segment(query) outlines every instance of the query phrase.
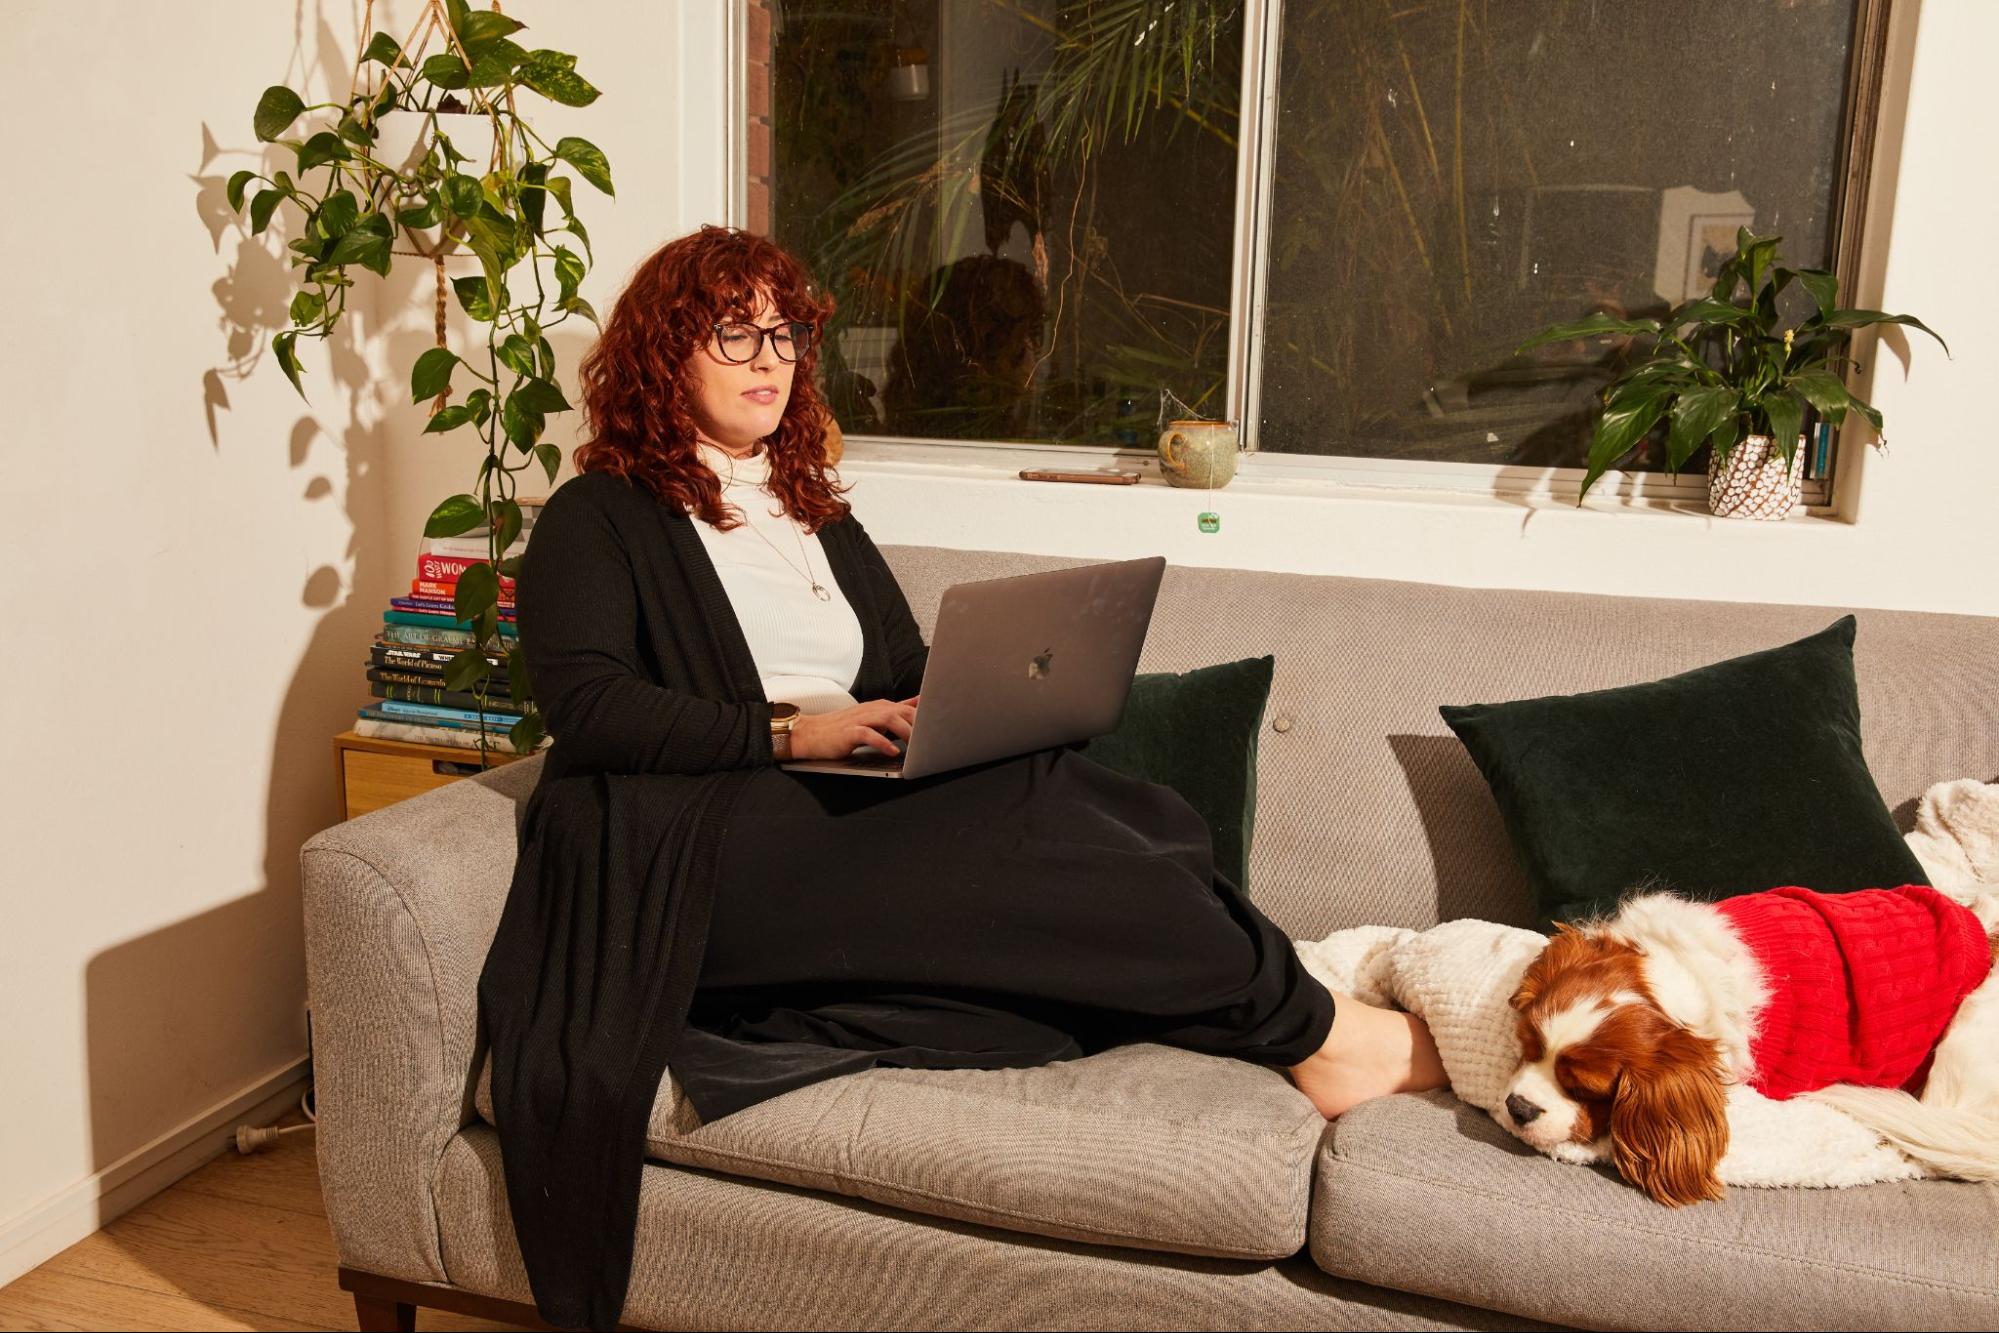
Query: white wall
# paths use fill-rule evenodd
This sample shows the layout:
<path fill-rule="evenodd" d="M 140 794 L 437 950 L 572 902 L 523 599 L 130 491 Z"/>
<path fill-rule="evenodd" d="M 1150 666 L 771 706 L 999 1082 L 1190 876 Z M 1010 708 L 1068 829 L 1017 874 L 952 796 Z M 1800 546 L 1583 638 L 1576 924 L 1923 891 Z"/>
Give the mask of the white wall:
<path fill-rule="evenodd" d="M 424 515 L 470 480 L 477 456 L 468 441 L 419 440 L 405 385 L 429 318 L 414 274 L 378 290 L 334 347 L 306 350 L 310 404 L 302 404 L 261 352 L 288 299 L 276 240 L 250 241 L 220 201 L 228 172 L 260 160 L 248 123 L 262 85 L 303 79 L 344 94 L 360 0 L 136 5 L 107 0 L 0 5 L 0 107 L 14 133 L 15 204 L 0 215 L 16 296 L 0 381 L 11 416 L 16 479 L 0 533 L 0 639 L 13 706 L 0 785 L 0 1014 L 0 1281 L 90 1228 L 105 1190 L 127 1180 L 117 1203 L 162 1177 L 131 1175 L 294 1077 L 304 1046 L 296 855 L 301 842 L 337 817 L 329 746 L 365 693 L 359 664 L 386 597 L 406 579 Z M 1476 500 L 1258 494 L 1253 472 L 1220 498 L 1221 534 L 1194 532 L 1195 497 L 1153 486 L 1110 495 L 855 459 L 855 506 L 880 540 L 1107 555 L 1160 551 L 1184 563 L 1306 568 L 1397 578 L 1999 612 L 1985 554 L 1999 466 L 1979 396 L 1999 347 L 1985 317 L 1999 286 L 1982 253 L 1999 188 L 1965 158 L 1995 137 L 1979 54 L 1999 44 L 1999 8 L 1976 0 L 1929 0 L 1899 64 L 1889 130 L 1877 192 L 1875 286 L 1859 295 L 1924 316 L 1953 341 L 1955 362 L 1918 345 L 1908 371 L 1881 357 L 1873 390 L 1896 444 L 1849 487 L 1858 521 L 1765 529 L 1678 516 L 1523 509 Z M 727 211 L 726 16 L 719 0 L 562 6 L 526 0 L 508 7 L 607 91 L 598 106 L 541 119 L 553 131 L 572 124 L 607 151 L 620 189 L 615 203 L 579 190 L 599 256 L 585 294 L 606 311 L 627 269 L 659 242 Z M 582 340 L 559 345 L 569 383 Z"/>
<path fill-rule="evenodd" d="M 10 126 L 15 203 L 0 213 L 14 296 L 1 372 L 15 475 L 0 531 L 0 636 L 11 700 L 0 800 L 0 1284 L 216 1149 L 219 1126 L 296 1087 L 306 1043 L 297 860 L 300 843 L 338 818 L 330 743 L 368 694 L 361 666 L 387 596 L 407 584 L 423 519 L 436 501 L 472 482 L 479 453 L 464 442 L 416 439 L 423 420 L 406 402 L 409 364 L 429 336 L 429 287 L 413 273 L 366 293 L 334 346 L 306 345 L 308 403 L 300 401 L 264 351 L 288 303 L 281 237 L 249 238 L 222 198 L 226 177 L 241 166 L 286 164 L 254 142 L 250 116 L 264 85 L 282 81 L 345 98 L 361 0 L 140 5 L 113 0 L 0 5 L 0 114 Z M 536 117 L 546 131 L 583 133 L 607 152 L 620 192 L 614 202 L 577 187 L 599 260 L 584 294 L 606 310 L 626 270 L 655 244 L 698 223 L 718 193 L 725 177 L 721 64 L 677 55 L 722 47 L 721 5 L 508 5 L 538 43 L 572 51 L 606 95 L 591 109 Z M 415 11 L 411 0 L 377 0 L 378 27 Z M 585 340 L 571 336 L 558 349 L 568 371 Z"/>

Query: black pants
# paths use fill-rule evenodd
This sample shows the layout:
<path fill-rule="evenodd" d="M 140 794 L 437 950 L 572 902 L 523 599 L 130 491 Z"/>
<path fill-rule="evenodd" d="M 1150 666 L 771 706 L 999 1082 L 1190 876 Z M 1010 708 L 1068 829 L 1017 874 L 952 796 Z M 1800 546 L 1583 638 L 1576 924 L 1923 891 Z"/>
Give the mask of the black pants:
<path fill-rule="evenodd" d="M 733 1107 L 760 1098 L 750 1084 L 765 1078 L 771 1091 L 874 1063 L 924 1067 L 1000 1067 L 1039 1064 L 1141 1039 L 1283 1067 L 1300 1062 L 1323 1045 L 1332 1024 L 1333 998 L 1299 963 L 1287 937 L 1213 866 L 1208 828 L 1172 789 L 1122 776 L 1064 747 L 925 779 L 901 781 L 764 770 L 741 795 L 724 840 L 706 952 L 689 1024 L 728 1041 L 730 1055 L 716 1059 L 717 1045 L 684 1053 L 673 1067 L 699 1110 L 706 1094 Z"/>

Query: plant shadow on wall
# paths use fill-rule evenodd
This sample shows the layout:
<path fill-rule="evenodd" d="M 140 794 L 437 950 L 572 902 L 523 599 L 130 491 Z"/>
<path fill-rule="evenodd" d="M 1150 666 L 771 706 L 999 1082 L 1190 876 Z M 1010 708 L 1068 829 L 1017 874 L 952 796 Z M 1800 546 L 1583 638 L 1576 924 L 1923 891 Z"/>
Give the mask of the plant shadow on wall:
<path fill-rule="evenodd" d="M 349 712 L 373 597 L 348 592 L 383 588 L 406 542 L 383 530 L 383 461 L 391 439 L 382 419 L 390 390 L 371 372 L 358 328 L 348 325 L 326 343 L 325 386 L 314 405 L 278 431 L 232 416 L 246 379 L 270 371 L 268 342 L 288 321 L 287 224 L 278 219 L 259 236 L 227 204 L 227 177 L 240 165 L 271 174 L 294 158 L 289 149 L 255 142 L 246 114 L 237 123 L 201 127 L 192 204 L 221 270 L 211 285 L 221 358 L 175 408 L 201 411 L 213 451 L 286 449 L 302 525 L 317 533 L 335 528 L 318 506 L 343 505 L 351 585 L 340 562 L 321 562 L 303 577 L 301 603 L 320 613 L 281 696 L 272 741 L 258 864 L 241 866 L 245 889 L 217 907 L 136 934 L 90 957 L 82 977 L 91 1170 L 115 1191 L 104 1207 L 117 1208 L 118 1163 L 179 1123 L 242 1091 L 240 1079 L 277 1075 L 306 1051 L 303 945 L 298 896 L 300 844 L 338 817 L 329 739 Z M 346 88 L 353 43 L 333 31 L 350 19 L 346 4 L 325 0 L 296 7 L 288 77 L 304 85 Z M 168 865 L 201 857 L 204 842 L 231 842 L 237 809 L 215 805 L 212 825 L 193 820 L 151 858 Z M 198 728 L 186 728 L 170 763 L 191 783 L 211 776 Z M 254 650 L 237 658 L 227 640 L 209 644 L 216 691 L 227 692 L 233 674 L 262 659 Z M 170 1246 L 182 1232 L 185 1200 L 167 1196 L 144 1227 Z M 411 300 L 418 274 L 384 289 L 383 300 Z M 186 1275 L 164 1273 L 132 1280 L 153 1289 Z M 329 469 L 329 447 L 343 454 L 344 478 Z M 270 1067 L 244 1070 L 261 1051 Z M 132 1249 L 123 1261 L 142 1266 L 142 1250 Z M 188 599 L 208 593 L 198 585 L 182 590 Z"/>
<path fill-rule="evenodd" d="M 496 10 L 473 11 L 464 0 L 421 0 L 415 22 L 399 37 L 376 26 L 375 0 L 366 0 L 362 47 L 342 99 L 310 103 L 286 83 L 267 87 L 255 105 L 254 135 L 291 151 L 288 165 L 237 169 L 225 183 L 225 204 L 259 237 L 279 217 L 297 220 L 284 248 L 291 292 L 284 328 L 270 337 L 270 358 L 304 397 L 300 339 L 333 342 L 343 334 L 349 299 L 408 297 L 367 280 L 419 268 L 434 285 L 434 341 L 409 370 L 410 399 L 431 404 L 423 435 L 469 430 L 486 446 L 471 490 L 445 499 L 429 516 L 423 536 L 484 538 L 484 557 L 453 561 L 446 587 L 415 586 L 401 610 L 435 613 L 384 627 L 385 636 L 453 652 L 442 673 L 443 695 L 396 692 L 396 699 L 428 698 L 474 711 L 471 736 L 483 761 L 494 740 L 488 728 L 509 725 L 504 744 L 519 754 L 539 749 L 545 737 L 523 654 L 505 627 L 525 522 L 516 494 L 520 472 L 538 472 L 553 486 L 563 455 L 545 436 L 549 415 L 567 411 L 551 335 L 571 319 L 596 324 L 596 314 L 579 292 L 592 253 L 589 234 L 575 208 L 576 178 L 605 195 L 613 193 L 609 163 L 589 140 L 565 135 L 551 146 L 516 107 L 519 94 L 572 108 L 591 105 L 599 92 L 577 73 L 573 55 L 515 42 L 527 25 Z M 446 346 L 452 300 L 476 332 L 463 357 Z M 476 261 L 476 269 L 450 277 L 453 259 Z"/>
<path fill-rule="evenodd" d="M 408 577 L 417 534 L 388 529 L 384 472 L 390 449 L 434 445 L 411 415 L 410 340 L 394 333 L 396 311 L 432 312 L 435 265 L 421 260 L 363 276 L 365 295 L 339 282 L 344 262 L 301 284 L 301 274 L 327 260 L 341 239 L 380 212 L 356 206 L 352 218 L 324 216 L 330 160 L 301 171 L 300 159 L 329 149 L 293 132 L 311 120 L 257 136 L 252 117 L 259 89 L 243 90 L 241 120 L 202 128 L 191 203 L 221 267 L 212 287 L 221 359 L 190 388 L 185 410 L 200 404 L 211 448 L 271 448 L 279 441 L 231 431 L 233 403 L 251 374 L 303 376 L 314 394 L 284 436 L 304 507 L 344 503 L 351 579 L 337 562 L 321 563 L 305 577 L 299 596 L 320 615 L 281 702 L 272 747 L 260 865 L 243 873 L 261 880 L 223 905 L 139 934 L 90 958 L 83 979 L 92 1172 L 115 1190 L 121 1163 L 176 1124 L 244 1090 L 198 1080 L 219 1070 L 238 1077 L 247 1053 L 267 1052 L 276 1077 L 305 1050 L 303 945 L 298 893 L 298 847 L 341 815 L 332 789 L 331 737 L 352 721 L 351 700 L 387 593 Z M 289 85 L 343 99 L 354 75 L 357 42 L 349 30 L 359 8 L 338 0 L 301 0 L 292 9 L 292 50 L 283 75 Z M 479 199 L 458 198 L 490 230 L 480 244 L 497 260 L 512 254 L 531 210 L 521 205 L 520 170 L 509 182 L 452 172 L 471 181 Z M 519 80 L 532 52 L 516 58 L 503 26 L 454 4 L 452 18 L 483 33 L 491 58 L 458 95 L 502 96 L 497 78 Z M 475 430 L 506 412 L 506 387 L 552 378 L 560 332 L 537 341 L 523 358 L 513 324 L 492 341 L 494 353 L 538 372 L 507 376 L 483 421 L 475 409 L 458 424 Z M 546 464 L 545 415 L 529 391 L 498 443 L 539 476 Z M 475 346 L 506 314 L 480 319 L 465 306 L 491 294 L 485 258 L 468 246 L 451 291 L 457 317 L 472 320 Z M 313 320 L 313 296 L 335 290 L 356 300 L 366 320 Z M 575 99 L 566 56 L 542 59 L 535 78 Z M 323 323 L 323 352 L 284 366 L 302 325 Z M 169 861 L 225 833 L 194 823 L 160 857 Z M 243 667 L 224 641 L 210 646 L 218 691 Z M 257 195 L 281 180 L 322 205 L 318 221 L 290 195 L 259 205 Z M 548 275 L 550 301 L 570 299 L 581 258 Z M 600 156 L 571 145 L 585 179 L 610 183 Z M 353 266 L 371 268 L 381 256 L 366 238 L 349 243 Z M 201 745 L 182 747 L 187 781 L 203 780 Z M 498 471 L 484 468 L 475 487 L 491 514 Z M 533 295 L 524 252 L 502 276 Z M 344 452 L 344 479 L 322 466 L 328 444 Z M 542 189 L 551 195 L 569 188 L 551 172 Z M 549 212 L 537 240 L 563 215 Z M 361 151 L 350 130 L 343 152 Z M 577 297 L 570 312 L 590 320 Z M 237 817 L 217 806 L 215 820 Z"/>
<path fill-rule="evenodd" d="M 774 57 L 774 236 L 806 257 L 839 306 L 821 354 L 827 401 L 847 431 L 925 437 L 1149 445 L 1157 431 L 1154 407 L 1169 392 L 1188 413 L 1220 414 L 1225 383 L 1243 21 L 1241 3 L 1156 0 L 992 0 L 950 6 L 781 0 Z M 928 74 L 931 47 L 940 51 L 934 97 Z M 907 75 L 920 56 L 923 80 Z"/>

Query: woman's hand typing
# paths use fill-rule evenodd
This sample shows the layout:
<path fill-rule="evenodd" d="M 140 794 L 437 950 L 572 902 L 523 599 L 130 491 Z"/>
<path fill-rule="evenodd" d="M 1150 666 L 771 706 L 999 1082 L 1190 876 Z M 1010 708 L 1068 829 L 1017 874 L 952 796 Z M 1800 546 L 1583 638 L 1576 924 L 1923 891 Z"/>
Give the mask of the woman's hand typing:
<path fill-rule="evenodd" d="M 790 748 L 793 759 L 845 759 L 858 747 L 869 747 L 891 755 L 904 748 L 913 727 L 919 695 L 898 702 L 879 698 L 827 713 L 801 715 L 792 728 Z"/>

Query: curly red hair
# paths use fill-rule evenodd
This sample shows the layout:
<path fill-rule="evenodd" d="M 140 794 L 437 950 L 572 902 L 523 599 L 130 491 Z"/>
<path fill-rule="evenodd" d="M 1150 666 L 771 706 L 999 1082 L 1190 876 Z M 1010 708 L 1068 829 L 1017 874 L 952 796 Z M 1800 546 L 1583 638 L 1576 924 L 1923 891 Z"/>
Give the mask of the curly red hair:
<path fill-rule="evenodd" d="M 688 407 L 694 393 L 690 359 L 709 341 L 715 323 L 747 318 L 764 295 L 785 319 L 810 323 L 818 333 L 834 311 L 834 301 L 814 284 L 802 263 L 772 241 L 741 230 L 705 224 L 699 231 L 667 243 L 640 265 L 617 300 L 600 338 L 578 366 L 587 436 L 573 456 L 578 472 L 606 471 L 644 487 L 662 502 L 726 530 L 742 523 L 733 507 L 723 506 L 721 483 L 695 452 L 696 428 Z M 827 474 L 825 444 L 829 416 L 814 382 L 817 340 L 799 359 L 789 400 L 778 428 L 763 441 L 770 461 L 769 488 L 790 515 L 814 533 L 851 509 Z"/>

